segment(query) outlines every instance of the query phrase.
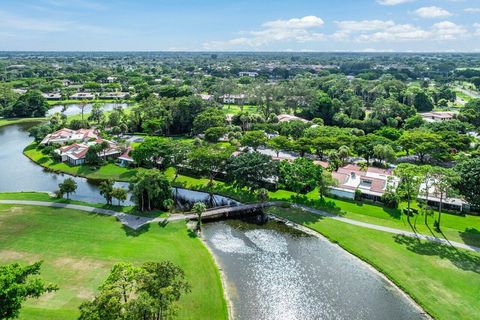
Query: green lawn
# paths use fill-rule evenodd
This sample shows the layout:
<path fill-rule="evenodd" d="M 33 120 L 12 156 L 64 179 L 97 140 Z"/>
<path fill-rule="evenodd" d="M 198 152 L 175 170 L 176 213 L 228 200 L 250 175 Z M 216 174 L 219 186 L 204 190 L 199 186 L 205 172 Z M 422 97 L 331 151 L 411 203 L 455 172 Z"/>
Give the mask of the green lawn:
<path fill-rule="evenodd" d="M 99 208 L 126 213 L 134 215 L 150 217 L 166 217 L 168 213 L 157 210 L 149 212 L 141 212 L 134 206 L 128 206 L 108 205 L 104 203 L 92 203 L 75 200 L 60 198 L 51 197 L 48 193 L 42 192 L 5 192 L 0 194 L 0 200 L 22 200 L 39 201 L 82 205 L 97 208 Z M 116 203 L 116 200 L 113 201 Z"/>
<path fill-rule="evenodd" d="M 244 112 L 255 113 L 259 112 L 257 106 L 249 105 L 244 105 L 243 107 L 238 105 L 224 105 L 223 110 L 224 113 L 227 114 L 231 114 L 235 115 L 240 113 L 242 110 L 242 108 Z"/>
<path fill-rule="evenodd" d="M 50 106 L 63 105 L 74 104 L 78 104 L 82 102 L 82 100 L 72 99 L 67 99 L 65 100 L 58 100 L 56 101 L 52 100 L 48 100 L 47 102 Z M 93 104 L 97 103 L 101 104 L 102 103 L 116 103 L 114 102 L 121 103 L 129 103 L 132 101 L 121 102 L 117 100 L 113 99 L 97 99 L 93 100 L 87 100 L 87 103 L 93 103 Z"/>
<path fill-rule="evenodd" d="M 355 220 L 410 231 L 415 231 L 422 234 L 431 235 L 446 239 L 480 247 L 480 216 L 460 215 L 442 213 L 442 232 L 439 233 L 434 230 L 433 223 L 435 220 L 432 215 L 428 217 L 427 224 L 424 224 L 424 218 L 423 214 L 418 215 L 416 225 L 415 218 L 411 218 L 409 224 L 406 217 L 401 213 L 401 209 L 392 209 L 386 208 L 380 205 L 342 199 L 335 199 L 326 196 L 324 200 L 320 200 L 317 189 L 305 195 L 298 197 L 293 192 L 282 190 L 278 190 L 270 193 L 270 200 L 288 201 L 296 203 L 300 203 L 332 213 L 340 215 Z M 216 193 L 228 196 L 243 202 L 251 202 L 255 201 L 251 194 L 245 190 L 240 190 L 222 182 L 217 181 L 213 187 L 207 188 L 208 179 L 199 179 L 180 175 L 176 181 L 176 184 L 186 188 L 200 190 L 210 190 Z M 173 170 L 170 169 L 166 172 L 169 177 L 173 179 Z M 438 216 L 438 212 L 434 212 L 435 218 Z M 406 203 L 402 203 L 401 208 L 405 207 Z"/>
<path fill-rule="evenodd" d="M 422 241 L 406 237 L 393 235 L 379 231 L 367 229 L 351 225 L 298 210 L 273 208 L 269 212 L 308 227 L 319 232 L 344 248 L 367 262 L 383 273 L 412 297 L 429 313 L 437 319 L 477 319 L 480 312 L 480 255 L 475 253 L 435 243 Z"/>
<path fill-rule="evenodd" d="M 14 262 L 29 263 L 43 259 L 42 275 L 46 280 L 57 284 L 61 288 L 57 292 L 43 296 L 38 300 L 29 300 L 22 310 L 20 319 L 57 320 L 78 319 L 78 307 L 81 302 L 92 297 L 98 287 L 104 280 L 113 264 L 121 261 L 139 264 L 148 261 L 169 260 L 179 265 L 185 270 L 187 278 L 192 287 L 192 292 L 180 300 L 178 319 L 227 319 L 227 313 L 219 273 L 210 254 L 200 240 L 190 235 L 183 222 L 171 223 L 165 226 L 153 224 L 138 232 L 125 229 L 114 218 L 90 214 L 73 210 L 41 207 L 0 205 L 0 263 L 9 263 Z"/>
<path fill-rule="evenodd" d="M 43 120 L 44 122 L 45 118 L 10 118 L 6 119 L 2 118 L 0 120 L 0 127 L 5 126 L 22 123 L 42 122 Z"/>
<path fill-rule="evenodd" d="M 428 223 L 424 225 L 424 218 L 423 213 L 416 218 L 412 218 L 409 224 L 405 215 L 401 214 L 401 209 L 390 209 L 379 205 L 341 199 L 336 199 L 327 197 L 323 200 L 319 199 L 318 191 L 315 190 L 305 195 L 298 197 L 292 191 L 278 190 L 270 193 L 270 199 L 300 203 L 332 213 L 337 214 L 356 220 L 425 234 L 480 247 L 480 217 L 467 215 L 442 214 L 442 233 L 436 232 L 433 226 L 434 216 L 428 216 Z M 24 150 L 25 155 L 39 164 L 52 170 L 64 172 L 74 175 L 86 177 L 90 179 L 113 179 L 119 181 L 128 181 L 137 173 L 137 169 L 119 167 L 114 164 L 108 164 L 95 170 L 87 166 L 70 166 L 64 163 L 56 163 L 36 149 L 34 143 Z M 215 181 L 214 187 L 208 187 L 208 179 L 180 175 L 173 185 L 185 188 L 203 191 L 210 191 L 236 199 L 243 202 L 254 202 L 257 200 L 245 189 L 239 189 L 220 181 Z M 166 169 L 166 174 L 172 181 L 174 176 L 174 169 Z M 406 206 L 402 203 L 401 208 Z M 434 213 L 435 217 L 439 213 Z"/>

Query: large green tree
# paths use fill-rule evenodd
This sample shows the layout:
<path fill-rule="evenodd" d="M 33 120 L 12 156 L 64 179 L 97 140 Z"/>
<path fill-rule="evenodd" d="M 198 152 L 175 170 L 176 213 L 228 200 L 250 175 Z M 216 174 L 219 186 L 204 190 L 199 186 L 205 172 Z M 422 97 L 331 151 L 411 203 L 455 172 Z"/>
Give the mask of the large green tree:
<path fill-rule="evenodd" d="M 322 175 L 322 167 L 314 164 L 313 161 L 300 157 L 291 162 L 287 161 L 281 161 L 279 167 L 279 180 L 280 186 L 297 194 L 310 191 L 315 188 Z"/>
<path fill-rule="evenodd" d="M 181 297 L 190 292 L 190 286 L 186 280 L 184 270 L 169 261 L 161 262 L 147 262 L 138 267 L 125 263 L 121 263 L 114 265 L 108 278 L 99 288 L 99 292 L 92 301 L 83 302 L 80 308 L 80 320 L 157 320 L 172 319 L 178 310 L 176 303 Z"/>
<path fill-rule="evenodd" d="M 237 187 L 246 187 L 252 190 L 260 188 L 266 185 L 268 180 L 276 175 L 276 168 L 277 164 L 272 160 L 270 156 L 255 152 L 250 153 L 246 152 L 235 157 L 231 157 L 226 167 L 226 170 L 229 180 L 234 182 Z"/>
<path fill-rule="evenodd" d="M 459 174 L 459 181 L 455 185 L 456 187 L 465 198 L 468 202 L 475 206 L 480 207 L 480 158 L 472 158 L 460 162 L 454 167 L 455 171 Z"/>
<path fill-rule="evenodd" d="M 136 204 L 140 211 L 150 211 L 156 209 L 163 209 L 164 201 L 172 197 L 171 185 L 166 176 L 157 169 L 152 169 L 148 170 L 140 170 L 132 180 L 129 187 L 132 195 L 132 199 Z"/>
<path fill-rule="evenodd" d="M 230 156 L 232 152 L 230 148 L 224 148 L 217 146 L 205 146 L 193 149 L 189 154 L 188 159 L 188 166 L 199 174 L 205 176 L 209 177 L 209 185 L 212 185 L 214 179 L 217 175 L 222 173 L 225 167 L 227 160 Z"/>
<path fill-rule="evenodd" d="M 42 262 L 38 262 L 26 266 L 22 266 L 16 263 L 4 265 L 0 265 L 0 319 L 11 319 L 18 318 L 22 304 L 29 298 L 38 298 L 45 293 L 54 291 L 58 289 L 56 285 L 45 283 L 39 276 Z"/>

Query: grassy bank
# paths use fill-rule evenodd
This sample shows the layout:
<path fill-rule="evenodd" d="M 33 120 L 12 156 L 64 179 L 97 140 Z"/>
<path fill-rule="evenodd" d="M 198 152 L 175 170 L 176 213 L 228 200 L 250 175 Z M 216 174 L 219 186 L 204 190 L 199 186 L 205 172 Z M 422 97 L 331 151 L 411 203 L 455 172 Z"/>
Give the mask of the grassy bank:
<path fill-rule="evenodd" d="M 98 287 L 104 280 L 113 264 L 122 261 L 138 264 L 147 261 L 169 260 L 179 265 L 185 270 L 187 278 L 192 287 L 192 292 L 180 300 L 178 319 L 227 319 L 227 311 L 218 271 L 211 256 L 200 240 L 189 234 L 184 223 L 171 223 L 166 226 L 151 224 L 141 231 L 135 232 L 125 229 L 111 217 L 92 215 L 77 211 L 65 209 L 10 205 L 0 205 L 0 263 L 20 262 L 27 263 L 43 259 L 42 275 L 46 280 L 58 284 L 60 290 L 52 294 L 48 294 L 37 300 L 30 300 L 22 310 L 20 319 L 76 319 L 78 315 L 78 306 L 83 300 L 92 298 Z"/>
<path fill-rule="evenodd" d="M 415 218 L 411 218 L 410 223 L 402 212 L 405 203 L 401 205 L 399 209 L 392 209 L 376 204 L 326 197 L 322 201 L 319 197 L 318 190 L 297 197 L 293 191 L 278 190 L 270 193 L 270 199 L 304 204 L 312 207 L 359 221 L 425 234 L 480 247 L 480 217 L 467 215 L 442 214 L 442 232 L 436 232 L 433 223 L 439 214 L 434 211 L 427 219 L 427 224 L 424 223 L 423 213 Z M 108 164 L 97 169 L 86 166 L 70 166 L 64 163 L 56 163 L 49 157 L 35 149 L 36 145 L 31 143 L 24 151 L 25 155 L 42 166 L 56 172 L 62 172 L 91 179 L 113 179 L 119 181 L 129 181 L 136 174 L 138 169 L 120 167 L 114 164 Z M 174 182 L 175 186 L 202 191 L 208 191 L 227 196 L 245 203 L 257 201 L 247 189 L 240 189 L 220 181 L 215 181 L 214 186 L 208 186 L 208 179 L 191 177 L 180 174 Z M 164 173 L 173 181 L 175 171 L 171 168 Z"/>
<path fill-rule="evenodd" d="M 37 122 L 41 122 L 46 120 L 46 118 L 11 118 L 5 119 L 7 118 L 1 118 L 0 121 L 0 127 L 5 126 L 23 123 L 30 123 Z"/>
<path fill-rule="evenodd" d="M 401 236 L 396 236 L 386 233 L 346 224 L 299 210 L 272 208 L 269 212 L 310 228 L 320 233 L 350 252 L 368 263 L 384 274 L 408 294 L 430 314 L 437 319 L 476 319 L 480 313 L 480 303 L 478 299 L 480 292 L 480 255 L 452 247 Z"/>

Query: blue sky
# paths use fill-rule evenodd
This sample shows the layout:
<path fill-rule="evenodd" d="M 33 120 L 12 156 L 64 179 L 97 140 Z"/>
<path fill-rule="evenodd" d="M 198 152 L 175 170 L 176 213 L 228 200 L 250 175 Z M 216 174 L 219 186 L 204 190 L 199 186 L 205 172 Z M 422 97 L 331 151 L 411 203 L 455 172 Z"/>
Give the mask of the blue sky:
<path fill-rule="evenodd" d="M 391 51 L 480 51 L 480 0 L 311 0 L 173 0 L 103 0 L 0 0 L 0 50 L 135 51 L 165 50 L 184 51 Z"/>

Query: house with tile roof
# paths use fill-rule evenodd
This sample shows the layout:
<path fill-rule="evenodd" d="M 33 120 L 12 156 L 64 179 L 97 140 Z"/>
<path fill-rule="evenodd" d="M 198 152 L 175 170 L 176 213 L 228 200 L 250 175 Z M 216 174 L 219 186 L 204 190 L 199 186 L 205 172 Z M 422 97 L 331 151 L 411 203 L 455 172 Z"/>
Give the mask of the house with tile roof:
<path fill-rule="evenodd" d="M 42 145 L 57 144 L 64 145 L 62 144 L 73 143 L 86 142 L 91 140 L 95 140 L 99 138 L 99 133 L 97 129 L 82 129 L 74 130 L 67 128 L 63 128 L 52 133 L 47 135 L 40 143 Z"/>
<path fill-rule="evenodd" d="M 61 157 L 61 161 L 69 164 L 74 166 L 84 164 L 85 162 L 86 155 L 90 147 L 94 145 L 101 144 L 104 142 L 107 142 L 108 146 L 100 152 L 99 151 L 98 156 L 104 159 L 114 158 L 118 158 L 122 154 L 122 150 L 118 145 L 111 141 L 98 138 L 92 141 L 80 143 L 75 143 L 70 145 L 66 145 L 59 148 L 54 151 Z"/>
<path fill-rule="evenodd" d="M 384 169 L 372 167 L 368 167 L 366 170 L 362 170 L 360 166 L 353 164 L 349 164 L 340 168 L 332 173 L 333 178 L 338 181 L 338 185 L 330 189 L 330 194 L 345 198 L 354 199 L 355 197 L 355 192 L 358 188 L 362 193 L 362 197 L 380 202 L 381 197 L 385 192 L 389 186 L 396 188 L 398 185 L 399 180 L 395 177 L 390 169 Z"/>

